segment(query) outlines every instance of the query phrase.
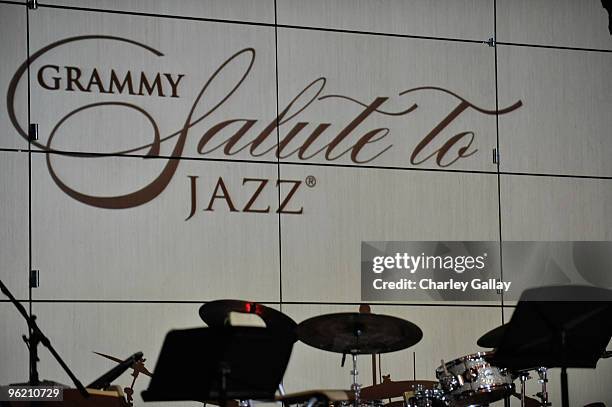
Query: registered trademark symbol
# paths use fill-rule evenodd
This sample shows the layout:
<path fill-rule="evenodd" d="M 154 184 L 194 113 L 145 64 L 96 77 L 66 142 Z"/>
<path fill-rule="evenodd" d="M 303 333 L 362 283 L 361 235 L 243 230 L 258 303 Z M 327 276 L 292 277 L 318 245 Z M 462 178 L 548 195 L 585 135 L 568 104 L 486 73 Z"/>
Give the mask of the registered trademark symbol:
<path fill-rule="evenodd" d="M 306 185 L 311 188 L 315 186 L 317 182 L 315 177 L 311 175 L 310 175 L 306 177 L 305 182 Z"/>

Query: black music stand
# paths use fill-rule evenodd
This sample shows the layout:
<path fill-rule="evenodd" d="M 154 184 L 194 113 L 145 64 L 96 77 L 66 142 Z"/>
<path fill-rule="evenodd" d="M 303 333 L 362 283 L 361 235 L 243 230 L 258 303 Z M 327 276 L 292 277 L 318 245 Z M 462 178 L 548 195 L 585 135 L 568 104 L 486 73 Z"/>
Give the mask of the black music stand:
<path fill-rule="evenodd" d="M 294 342 L 293 338 L 287 337 L 265 328 L 241 327 L 222 327 L 218 328 L 199 328 L 171 331 L 167 334 L 148 389 L 142 392 L 143 401 L 181 401 L 190 400 L 203 402 L 216 401 L 223 405 L 230 399 L 249 400 L 272 400 L 286 369 Z"/>
<path fill-rule="evenodd" d="M 598 361 L 603 354 L 612 336 L 612 290 L 594 287 L 580 286 L 554 286 L 536 288 L 527 290 L 522 294 L 520 300 L 491 360 L 492 364 L 518 371 L 530 370 L 541 367 L 552 368 L 561 368 L 562 402 L 563 407 L 569 407 L 567 376 L 567 368 L 595 368 Z"/>

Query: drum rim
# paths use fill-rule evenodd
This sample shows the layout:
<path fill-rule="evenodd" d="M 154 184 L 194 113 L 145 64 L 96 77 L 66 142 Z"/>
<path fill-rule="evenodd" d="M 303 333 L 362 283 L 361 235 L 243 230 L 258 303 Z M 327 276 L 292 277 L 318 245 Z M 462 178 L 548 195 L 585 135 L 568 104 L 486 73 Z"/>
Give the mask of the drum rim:
<path fill-rule="evenodd" d="M 437 396 L 435 395 L 443 396 L 447 394 L 443 389 L 439 388 L 433 388 L 431 389 L 424 389 L 419 391 L 415 391 L 413 395 L 409 398 L 417 398 L 420 396 L 426 396 L 424 397 L 431 396 Z M 425 393 L 424 395 L 419 392 L 421 392 Z"/>
<path fill-rule="evenodd" d="M 443 365 L 441 365 L 436 369 L 436 373 L 445 371 L 444 367 L 448 368 L 453 367 L 467 361 L 483 360 L 487 363 L 492 366 L 489 362 L 486 361 L 485 356 L 489 356 L 495 353 L 492 351 L 481 351 L 474 353 L 470 354 L 457 358 L 447 362 Z"/>
<path fill-rule="evenodd" d="M 458 394 L 448 393 L 452 399 L 463 401 L 471 397 L 475 396 L 494 392 L 498 390 L 506 390 L 509 392 L 513 392 L 515 388 L 515 383 L 505 383 L 507 384 L 494 385 L 488 386 L 488 385 L 480 387 L 476 390 L 470 389 Z M 500 398 L 496 400 L 492 400 L 489 402 L 494 402 L 502 399 L 505 395 Z"/>
<path fill-rule="evenodd" d="M 458 392 L 459 388 L 448 392 L 444 392 L 444 394 L 453 397 L 461 397 L 466 394 L 471 394 L 490 393 L 494 392 L 498 390 L 505 390 L 514 391 L 515 387 L 515 383 L 502 383 L 504 384 L 488 385 L 482 385 L 475 389 L 468 389 Z"/>

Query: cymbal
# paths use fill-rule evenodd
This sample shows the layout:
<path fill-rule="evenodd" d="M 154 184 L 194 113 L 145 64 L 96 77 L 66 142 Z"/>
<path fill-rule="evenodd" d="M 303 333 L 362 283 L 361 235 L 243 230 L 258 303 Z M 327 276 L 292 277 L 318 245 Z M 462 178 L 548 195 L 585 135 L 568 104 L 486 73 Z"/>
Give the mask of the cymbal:
<path fill-rule="evenodd" d="M 317 316 L 306 320 L 299 324 L 297 330 L 299 339 L 303 342 L 316 348 L 333 352 L 347 354 L 374 354 L 391 352 L 407 348 L 417 343 L 422 339 L 423 333 L 418 326 L 408 321 L 388 315 L 355 313 L 336 313 Z"/>
<path fill-rule="evenodd" d="M 199 314 L 202 320 L 210 327 L 222 327 L 226 325 L 226 321 L 231 312 L 250 313 L 258 315 L 266 324 L 266 328 L 271 329 L 280 330 L 295 335 L 295 331 L 297 326 L 296 322 L 288 316 L 279 311 L 261 304 L 239 300 L 224 299 L 209 302 L 202 305 L 199 309 Z"/>
<path fill-rule="evenodd" d="M 477 344 L 482 347 L 489 348 L 497 348 L 497 347 L 507 328 L 508 324 L 503 324 L 489 331 L 483 335 L 478 339 Z"/>
<path fill-rule="evenodd" d="M 397 397 L 403 397 L 404 393 L 410 391 L 414 391 L 417 385 L 421 385 L 425 389 L 432 389 L 440 383 L 436 381 L 421 380 L 407 381 L 399 381 L 395 382 L 390 380 L 386 380 L 379 384 L 362 388 L 360 394 L 360 398 L 367 400 L 379 400 Z"/>

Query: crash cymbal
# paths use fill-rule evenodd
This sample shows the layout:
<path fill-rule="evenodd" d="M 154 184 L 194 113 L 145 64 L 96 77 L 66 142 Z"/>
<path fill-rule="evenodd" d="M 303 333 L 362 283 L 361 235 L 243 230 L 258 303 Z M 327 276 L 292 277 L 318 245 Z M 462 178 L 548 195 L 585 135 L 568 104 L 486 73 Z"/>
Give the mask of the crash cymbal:
<path fill-rule="evenodd" d="M 380 384 L 362 388 L 360 394 L 360 398 L 367 400 L 379 400 L 399 397 L 403 397 L 405 392 L 414 391 L 417 385 L 421 385 L 425 389 L 432 389 L 440 383 L 436 381 L 421 380 L 407 381 L 399 381 L 395 382 L 390 380 L 386 380 Z"/>
<path fill-rule="evenodd" d="M 291 318 L 279 311 L 254 302 L 250 302 L 239 300 L 224 299 L 208 302 L 201 306 L 199 310 L 199 314 L 202 320 L 210 327 L 221 327 L 225 326 L 230 313 L 235 312 L 256 314 L 261 318 L 269 329 L 277 329 L 295 335 L 295 331 L 297 324 Z"/>
<path fill-rule="evenodd" d="M 297 326 L 298 338 L 303 342 L 316 348 L 333 352 L 347 354 L 373 354 L 391 352 L 407 348 L 419 342 L 423 335 L 421 329 L 411 322 L 391 316 L 375 314 L 349 313 L 337 313 L 318 316 L 305 320 Z"/>
<path fill-rule="evenodd" d="M 482 347 L 489 348 L 497 348 L 497 347 L 507 328 L 508 324 L 504 324 L 489 331 L 483 335 L 478 339 L 477 344 Z"/>

